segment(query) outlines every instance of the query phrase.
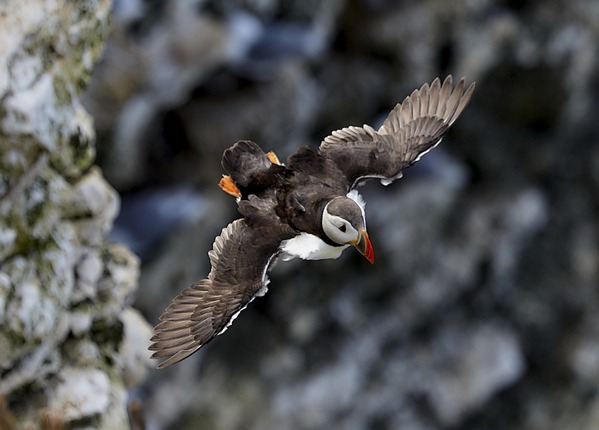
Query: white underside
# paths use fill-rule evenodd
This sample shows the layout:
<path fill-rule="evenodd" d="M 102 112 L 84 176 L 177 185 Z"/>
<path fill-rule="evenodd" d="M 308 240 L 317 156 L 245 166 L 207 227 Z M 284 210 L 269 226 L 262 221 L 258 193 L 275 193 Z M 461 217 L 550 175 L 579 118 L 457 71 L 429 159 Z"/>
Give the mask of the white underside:
<path fill-rule="evenodd" d="M 297 257 L 305 260 L 338 259 L 342 253 L 349 245 L 331 246 L 318 237 L 304 232 L 299 235 L 291 239 L 283 241 L 279 248 L 281 252 L 280 256 L 284 261 L 288 261 Z M 233 315 L 225 327 L 217 334 L 220 335 L 226 331 L 237 317 L 255 297 L 259 297 L 265 295 L 268 290 L 269 279 L 266 273 L 277 254 L 274 254 L 269 260 L 264 269 L 262 277 L 262 288 L 250 300 L 247 304 Z M 347 197 L 355 201 L 360 207 L 364 216 L 365 202 L 360 194 L 354 189 L 347 194 Z"/>
<path fill-rule="evenodd" d="M 282 253 L 280 256 L 284 262 L 297 257 L 305 260 L 338 259 L 342 253 L 349 245 L 331 246 L 315 235 L 303 232 L 299 235 L 291 239 L 282 242 L 279 249 Z M 354 189 L 347 194 L 347 197 L 352 199 L 359 205 L 362 210 L 363 216 L 365 204 L 361 195 Z"/>
<path fill-rule="evenodd" d="M 291 239 L 283 241 L 280 247 L 282 252 L 281 257 L 284 261 L 288 261 L 294 258 L 298 257 L 305 260 L 336 259 L 341 255 L 342 251 L 348 247 L 348 245 L 336 246 L 329 245 L 317 236 L 305 232 Z"/>

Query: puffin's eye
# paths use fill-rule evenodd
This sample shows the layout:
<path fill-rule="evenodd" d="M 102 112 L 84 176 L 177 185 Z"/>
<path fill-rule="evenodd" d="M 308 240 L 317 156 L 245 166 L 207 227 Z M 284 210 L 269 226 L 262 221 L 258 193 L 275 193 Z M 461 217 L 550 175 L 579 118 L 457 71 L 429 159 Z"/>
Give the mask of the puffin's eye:
<path fill-rule="evenodd" d="M 344 224 L 342 225 L 339 227 L 338 227 L 341 232 L 345 233 L 346 231 L 346 225 Z"/>

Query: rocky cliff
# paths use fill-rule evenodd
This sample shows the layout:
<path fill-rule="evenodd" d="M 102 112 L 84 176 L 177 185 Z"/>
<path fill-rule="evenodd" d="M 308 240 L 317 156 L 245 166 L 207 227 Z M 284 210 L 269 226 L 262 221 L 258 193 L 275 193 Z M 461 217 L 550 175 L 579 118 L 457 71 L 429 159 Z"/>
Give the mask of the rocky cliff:
<path fill-rule="evenodd" d="M 137 286 L 140 260 L 123 246 L 107 242 L 106 237 L 119 210 L 120 197 L 93 165 L 95 153 L 95 132 L 92 119 L 82 105 L 81 98 L 103 48 L 111 6 L 109 1 L 33 1 L 23 2 L 11 1 L 0 4 L 0 393 L 3 397 L 0 419 L 2 429 L 41 428 L 85 428 L 122 429 L 128 427 L 127 388 L 142 381 L 148 357 L 138 355 L 146 343 L 149 325 L 138 312 L 128 307 Z"/>

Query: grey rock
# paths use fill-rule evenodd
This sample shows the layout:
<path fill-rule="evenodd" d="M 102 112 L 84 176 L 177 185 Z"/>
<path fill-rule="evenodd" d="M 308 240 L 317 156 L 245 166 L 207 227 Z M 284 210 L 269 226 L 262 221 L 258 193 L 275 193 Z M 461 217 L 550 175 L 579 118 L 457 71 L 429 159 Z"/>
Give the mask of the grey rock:
<path fill-rule="evenodd" d="M 93 166 L 95 133 L 91 118 L 82 106 L 80 98 L 102 49 L 111 2 L 34 2 L 5 2 L 0 8 L 0 151 L 0 394 L 8 401 L 1 414 L 14 414 L 18 428 L 38 428 L 41 415 L 48 413 L 70 428 L 124 429 L 128 426 L 124 366 L 116 369 L 111 362 L 128 362 L 140 353 L 132 347 L 119 349 L 123 338 L 121 316 L 137 286 L 139 260 L 124 247 L 106 242 L 106 236 L 119 209 L 119 196 L 103 178 L 99 169 Z M 139 316 L 126 324 L 128 334 L 137 325 L 147 330 L 147 323 Z M 144 373 L 133 379 L 140 382 Z"/>
<path fill-rule="evenodd" d="M 108 376 L 105 372 L 95 369 L 76 369 L 65 367 L 61 371 L 56 377 L 59 382 L 57 387 L 53 388 L 51 394 L 49 407 L 61 410 L 66 421 L 71 421 L 99 414 L 105 413 L 110 403 L 110 381 Z"/>
<path fill-rule="evenodd" d="M 149 340 L 152 335 L 152 328 L 140 312 L 132 308 L 127 308 L 119 315 L 120 319 L 123 324 L 123 340 L 119 349 L 119 355 L 123 360 L 123 377 L 126 388 L 132 388 L 138 385 L 144 381 L 147 375 L 149 369 L 155 367 L 147 352 L 150 344 Z"/>
<path fill-rule="evenodd" d="M 492 323 L 484 323 L 465 333 L 461 327 L 450 328 L 432 343 L 432 357 L 443 357 L 441 362 L 433 362 L 432 369 L 424 370 L 425 380 L 413 389 L 421 389 L 424 385 L 431 404 L 442 426 L 450 427 L 462 421 L 464 416 L 482 406 L 497 392 L 511 385 L 522 377 L 525 370 L 525 361 L 519 341 L 514 332 Z M 436 352 L 435 348 L 441 348 L 444 352 Z M 418 368 L 418 363 L 413 364 Z"/>

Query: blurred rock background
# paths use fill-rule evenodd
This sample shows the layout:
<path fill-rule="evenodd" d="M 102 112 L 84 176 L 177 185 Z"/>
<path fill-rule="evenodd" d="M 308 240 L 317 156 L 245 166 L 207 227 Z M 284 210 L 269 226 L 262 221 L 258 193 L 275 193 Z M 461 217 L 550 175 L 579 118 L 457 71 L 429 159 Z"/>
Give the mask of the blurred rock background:
<path fill-rule="evenodd" d="M 95 63 L 102 53 L 111 9 L 110 1 L 84 1 L 76 2 L 31 0 L 24 2 L 11 1 L 0 4 L 0 426 L 1 430 L 82 428 L 123 429 L 129 426 L 127 407 L 128 390 L 142 382 L 149 366 L 146 350 L 150 326 L 140 313 L 130 307 L 139 274 L 139 259 L 124 246 L 108 242 L 106 235 L 119 211 L 119 196 L 94 165 L 95 133 L 92 119 L 80 102 Z"/>
<path fill-rule="evenodd" d="M 64 12 L 66 30 L 42 41 L 53 49 L 38 50 L 35 37 L 2 39 L 8 72 L 0 76 L 2 171 L 0 243 L 0 343 L 0 388 L 12 413 L 22 418 L 40 406 L 64 410 L 55 393 L 77 393 L 71 381 L 85 380 L 103 401 L 67 418 L 72 428 L 122 428 L 127 400 L 134 428 L 165 429 L 400 429 L 404 430 L 599 429 L 599 246 L 598 242 L 599 172 L 599 5 L 593 0 L 418 1 L 406 0 L 114 0 L 109 21 L 106 2 L 81 2 Z M 251 139 L 285 159 L 300 145 L 317 144 L 333 130 L 350 125 L 379 124 L 391 108 L 418 86 L 449 74 L 478 84 L 470 105 L 442 143 L 388 188 L 373 182 L 360 189 L 367 203 L 367 221 L 376 256 L 374 267 L 350 249 L 337 261 L 280 263 L 271 273 L 270 292 L 243 312 L 227 332 L 186 361 L 145 378 L 147 322 L 126 305 L 132 303 L 152 324 L 179 291 L 209 273 L 207 252 L 220 229 L 238 216 L 234 200 L 218 189 L 221 153 L 239 139 Z M 135 292 L 136 259 L 122 247 L 103 240 L 118 209 L 113 186 L 122 196 L 121 210 L 110 233 L 112 242 L 125 244 L 142 259 L 139 287 Z M 28 3 L 9 2 L 0 19 L 26 15 Z M 98 169 L 92 166 L 93 127 L 78 97 L 95 122 Z M 91 70 L 106 31 L 104 54 L 84 91 Z M 60 115 L 36 97 L 49 94 Z M 58 25 L 38 24 L 54 31 Z"/>

